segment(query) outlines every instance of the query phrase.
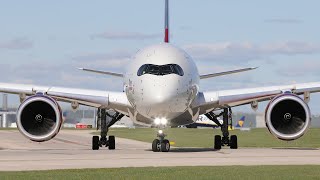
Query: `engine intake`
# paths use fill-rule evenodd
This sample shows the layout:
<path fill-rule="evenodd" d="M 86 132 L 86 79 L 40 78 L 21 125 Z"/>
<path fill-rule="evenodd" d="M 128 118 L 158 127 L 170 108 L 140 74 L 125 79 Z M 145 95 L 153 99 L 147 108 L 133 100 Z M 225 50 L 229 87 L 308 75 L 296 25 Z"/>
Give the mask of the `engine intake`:
<path fill-rule="evenodd" d="M 266 124 L 271 134 L 272 134 L 279 139 L 288 141 L 297 139 L 304 135 L 304 134 L 309 128 L 311 121 L 311 115 L 310 110 L 308 106 L 299 96 L 292 94 L 284 94 L 276 97 L 271 101 L 267 107 L 265 116 Z"/>
<path fill-rule="evenodd" d="M 55 100 L 48 96 L 38 94 L 27 99 L 21 104 L 17 112 L 17 126 L 19 130 L 22 134 L 28 138 L 33 141 L 40 142 L 49 140 L 53 138 L 59 131 L 61 127 L 62 123 L 62 115 L 60 107 Z"/>

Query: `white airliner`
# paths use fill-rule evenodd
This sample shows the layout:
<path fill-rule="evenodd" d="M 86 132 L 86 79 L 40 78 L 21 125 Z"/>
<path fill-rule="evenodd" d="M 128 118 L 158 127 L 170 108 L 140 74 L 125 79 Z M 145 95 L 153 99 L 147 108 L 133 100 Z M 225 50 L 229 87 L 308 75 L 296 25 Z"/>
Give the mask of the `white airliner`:
<path fill-rule="evenodd" d="M 57 101 L 70 102 L 73 108 L 77 108 L 79 104 L 98 108 L 102 128 L 101 135 L 92 137 L 92 149 L 96 150 L 103 146 L 108 146 L 110 150 L 115 148 L 115 140 L 114 136 L 107 137 L 108 128 L 124 116 L 130 117 L 134 123 L 143 125 L 151 124 L 175 126 L 193 123 L 201 114 L 205 114 L 211 121 L 217 122 L 217 118 L 221 116 L 224 122 L 221 126 L 222 136 L 215 136 L 214 148 L 219 149 L 223 146 L 229 146 L 233 149 L 238 148 L 236 135 L 229 136 L 228 126 L 230 121 L 232 107 L 249 104 L 256 110 L 260 101 L 271 101 L 266 109 L 265 121 L 270 132 L 279 139 L 287 141 L 298 139 L 310 128 L 311 117 L 308 105 L 311 93 L 320 92 L 320 82 L 301 84 L 244 89 L 199 92 L 199 80 L 251 70 L 256 68 L 248 68 L 225 72 L 199 75 L 197 67 L 191 57 L 183 50 L 169 43 L 168 0 L 165 0 L 165 34 L 164 43 L 146 47 L 135 54 L 123 74 L 110 72 L 86 69 L 82 70 L 110 75 L 123 80 L 124 86 L 124 92 L 117 92 L 94 90 L 78 89 L 29 85 L 0 83 L 0 92 L 18 94 L 22 102 L 17 112 L 17 125 L 21 133 L 32 141 L 42 142 L 52 139 L 59 132 L 62 122 L 61 110 Z M 163 132 L 160 128 L 157 139 L 152 142 L 152 150 L 166 152 L 170 150 L 170 143 L 164 136 Z M 113 109 L 116 113 L 111 116 L 112 120 L 109 124 L 105 123 L 106 109 Z"/>
<path fill-rule="evenodd" d="M 218 124 L 210 119 L 204 114 L 201 115 L 200 114 L 198 118 L 194 123 L 182 126 L 183 127 L 189 128 L 206 127 L 216 128 L 221 126 L 223 124 L 223 120 L 221 118 L 217 118 L 217 119 L 219 123 L 220 124 Z"/>

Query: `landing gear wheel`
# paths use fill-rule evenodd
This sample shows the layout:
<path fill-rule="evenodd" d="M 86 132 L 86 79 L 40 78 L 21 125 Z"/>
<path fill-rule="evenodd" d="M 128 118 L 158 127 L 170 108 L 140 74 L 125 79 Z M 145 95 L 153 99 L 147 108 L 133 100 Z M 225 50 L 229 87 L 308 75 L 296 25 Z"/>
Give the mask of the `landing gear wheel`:
<path fill-rule="evenodd" d="M 237 149 L 238 148 L 237 137 L 236 135 L 232 135 L 230 138 L 230 148 L 233 149 Z"/>
<path fill-rule="evenodd" d="M 92 149 L 94 150 L 98 150 L 100 146 L 101 147 L 108 147 L 109 150 L 114 150 L 115 148 L 115 138 L 114 136 L 110 136 L 107 138 L 108 133 L 110 126 L 111 126 L 122 118 L 124 115 L 118 112 L 116 112 L 112 115 L 107 112 L 107 110 L 102 108 L 98 108 L 97 115 L 97 119 L 96 123 L 98 128 L 97 129 L 97 130 L 100 129 L 100 136 L 93 136 L 92 141 Z"/>
<path fill-rule="evenodd" d="M 214 149 L 220 150 L 221 148 L 222 143 L 221 136 L 220 135 L 216 135 L 214 139 Z"/>
<path fill-rule="evenodd" d="M 109 141 L 108 139 L 109 144 L 108 148 L 110 149 L 108 150 L 114 150 L 115 148 L 115 136 L 109 136 Z"/>
<path fill-rule="evenodd" d="M 170 150 L 170 144 L 169 140 L 166 139 L 165 138 L 161 144 L 161 152 L 169 152 Z"/>
<path fill-rule="evenodd" d="M 160 140 L 156 139 L 154 139 L 154 141 L 152 143 L 152 151 L 155 152 L 159 152 L 160 150 Z"/>
<path fill-rule="evenodd" d="M 92 139 L 92 150 L 99 150 L 99 136 L 93 136 Z"/>

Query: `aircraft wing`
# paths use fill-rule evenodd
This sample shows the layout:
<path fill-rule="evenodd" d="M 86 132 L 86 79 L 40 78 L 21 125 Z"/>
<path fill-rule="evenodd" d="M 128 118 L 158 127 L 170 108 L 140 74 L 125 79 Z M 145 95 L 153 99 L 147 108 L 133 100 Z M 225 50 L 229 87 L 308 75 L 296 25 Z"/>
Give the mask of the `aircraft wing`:
<path fill-rule="evenodd" d="M 79 70 L 87 71 L 88 72 L 97 73 L 101 74 L 114 76 L 117 77 L 123 77 L 123 74 L 111 72 L 105 71 L 96 70 L 84 68 L 79 68 Z"/>
<path fill-rule="evenodd" d="M 254 67 L 250 68 L 246 68 L 240 69 L 229 71 L 222 72 L 210 74 L 202 75 L 200 75 L 200 79 L 205 79 L 215 77 L 227 75 L 232 74 L 243 72 L 257 69 L 259 67 Z"/>
<path fill-rule="evenodd" d="M 31 96 L 37 93 L 42 93 L 49 96 L 54 98 L 59 101 L 68 102 L 73 103 L 71 102 L 76 102 L 83 105 L 94 107 L 104 107 L 108 109 L 113 109 L 122 113 L 128 116 L 128 108 L 131 108 L 131 106 L 127 99 L 125 92 L 118 92 L 104 91 L 83 89 L 67 88 L 60 87 L 38 86 L 32 85 L 14 84 L 0 83 L 0 92 L 12 94 L 19 94 L 22 99 L 27 96 Z"/>
<path fill-rule="evenodd" d="M 269 100 L 278 95 L 283 93 L 290 92 L 298 95 L 305 94 L 306 97 L 309 97 L 310 93 L 320 92 L 320 82 L 312 82 L 314 83 L 297 84 L 282 86 L 277 86 L 254 88 L 240 89 L 228 90 L 216 91 L 202 92 L 198 93 L 198 95 L 192 106 L 197 109 L 200 108 L 200 114 L 204 114 L 217 108 L 231 107 L 238 106 L 246 104 L 249 104 L 253 102 L 257 102 Z"/>

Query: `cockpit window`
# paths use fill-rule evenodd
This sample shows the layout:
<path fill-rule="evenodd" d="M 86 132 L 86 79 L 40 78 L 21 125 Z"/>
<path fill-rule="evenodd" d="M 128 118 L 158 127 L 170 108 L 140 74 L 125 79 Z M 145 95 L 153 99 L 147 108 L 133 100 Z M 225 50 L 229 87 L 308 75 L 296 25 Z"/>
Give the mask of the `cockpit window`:
<path fill-rule="evenodd" d="M 161 76 L 171 74 L 176 74 L 183 77 L 184 73 L 182 69 L 179 65 L 175 64 L 157 65 L 149 64 L 145 64 L 141 66 L 138 71 L 137 74 L 139 76 L 146 74 L 149 74 Z"/>

